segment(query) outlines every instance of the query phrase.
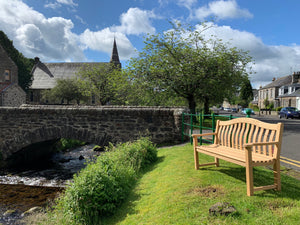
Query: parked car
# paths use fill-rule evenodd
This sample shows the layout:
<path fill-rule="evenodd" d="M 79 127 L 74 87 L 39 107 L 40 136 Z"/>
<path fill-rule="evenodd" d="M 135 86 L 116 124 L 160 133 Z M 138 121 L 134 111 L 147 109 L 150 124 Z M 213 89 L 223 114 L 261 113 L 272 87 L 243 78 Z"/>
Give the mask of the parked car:
<path fill-rule="evenodd" d="M 231 108 L 231 112 L 236 113 L 237 113 L 237 108 Z"/>
<path fill-rule="evenodd" d="M 255 115 L 255 111 L 254 113 L 253 109 L 247 108 L 245 108 L 241 110 L 241 113 L 245 115 L 247 115 L 246 111 L 249 110 L 251 111 L 251 115 Z"/>
<path fill-rule="evenodd" d="M 231 112 L 231 109 L 229 108 L 224 108 L 224 111 Z"/>
<path fill-rule="evenodd" d="M 297 108 L 293 107 L 285 107 L 283 108 L 282 108 L 280 112 L 277 114 L 279 114 L 279 118 L 286 118 L 286 119 L 290 118 L 294 119 L 292 118 L 300 118 L 300 112 Z"/>

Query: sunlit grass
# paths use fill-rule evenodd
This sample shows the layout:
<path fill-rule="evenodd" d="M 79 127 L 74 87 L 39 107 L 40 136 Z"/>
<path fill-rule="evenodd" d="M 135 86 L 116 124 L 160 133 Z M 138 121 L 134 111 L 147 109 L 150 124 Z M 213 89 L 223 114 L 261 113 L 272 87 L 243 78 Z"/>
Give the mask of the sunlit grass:
<path fill-rule="evenodd" d="M 218 168 L 212 166 L 196 170 L 194 169 L 193 156 L 193 150 L 191 145 L 187 145 L 170 148 L 163 148 L 159 150 L 159 161 L 141 177 L 141 178 L 125 204 L 118 210 L 117 214 L 103 221 L 103 224 L 299 224 L 300 218 L 300 181 L 284 175 L 282 175 L 282 192 L 277 192 L 272 190 L 256 192 L 254 197 L 247 197 L 246 193 L 245 174 L 245 168 L 223 161 L 221 161 L 221 166 Z M 222 216 L 209 216 L 209 207 L 218 202 L 229 202 L 235 206 L 238 212 L 228 217 Z M 259 168 L 254 171 L 255 184 L 261 185 L 273 183 L 273 176 L 271 171 L 263 168 Z M 204 162 L 211 161 L 210 157 L 201 154 L 200 160 Z"/>

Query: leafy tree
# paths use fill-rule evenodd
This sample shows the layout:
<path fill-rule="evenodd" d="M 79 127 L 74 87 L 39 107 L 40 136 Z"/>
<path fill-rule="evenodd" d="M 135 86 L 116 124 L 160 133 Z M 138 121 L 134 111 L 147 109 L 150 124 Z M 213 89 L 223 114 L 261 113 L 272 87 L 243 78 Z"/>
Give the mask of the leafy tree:
<path fill-rule="evenodd" d="M 127 95 L 127 101 L 129 105 L 136 105 L 157 106 L 180 106 L 187 105 L 187 103 L 185 99 L 181 97 L 178 97 L 175 92 L 169 89 L 170 90 L 160 90 L 152 86 L 146 82 L 140 82 L 140 80 L 135 80 L 131 82 L 130 90 Z"/>
<path fill-rule="evenodd" d="M 61 102 L 65 100 L 67 101 L 68 105 L 72 100 L 76 100 L 77 104 L 79 104 L 81 100 L 86 101 L 87 97 L 82 94 L 79 81 L 76 79 L 58 79 L 56 85 L 53 89 L 44 91 L 43 94 L 43 100 L 49 99 L 52 102 Z"/>
<path fill-rule="evenodd" d="M 202 33 L 208 28 L 204 26 L 203 31 L 194 30 L 189 26 L 183 26 L 180 24 L 173 24 L 173 28 L 168 31 L 148 36 L 145 40 L 145 47 L 138 57 L 130 60 L 129 67 L 129 73 L 132 78 L 133 82 L 138 82 L 160 92 L 171 93 L 186 100 L 192 113 L 195 113 L 196 103 L 200 103 L 204 104 L 206 113 L 209 108 L 209 104 L 222 102 L 224 98 L 230 99 L 236 93 L 242 82 L 248 75 L 246 72 L 246 65 L 250 62 L 250 58 L 246 52 L 235 48 L 231 48 L 224 44 L 218 39 L 205 39 Z"/>
<path fill-rule="evenodd" d="M 80 85 L 81 91 L 84 96 L 95 96 L 99 101 L 101 105 L 112 104 L 126 104 L 126 97 L 129 90 L 129 81 L 127 78 L 126 74 L 124 74 L 120 68 L 112 63 L 108 64 L 103 63 L 103 64 L 90 65 L 86 65 L 79 71 L 77 75 L 79 80 L 81 84 Z"/>
<path fill-rule="evenodd" d="M 23 56 L 23 54 L 18 51 L 13 45 L 13 41 L 9 40 L 5 33 L 2 31 L 0 31 L 0 43 L 11 59 L 14 61 L 18 68 L 18 83 L 23 90 L 26 91 L 28 90 L 32 82 L 32 76 L 31 71 L 33 67 L 34 63 L 34 59 L 30 59 Z"/>
<path fill-rule="evenodd" d="M 245 79 L 242 83 L 240 91 L 240 97 L 239 95 L 240 100 L 240 104 L 244 107 L 247 107 L 249 104 L 253 99 L 253 95 L 252 86 L 249 79 Z"/>

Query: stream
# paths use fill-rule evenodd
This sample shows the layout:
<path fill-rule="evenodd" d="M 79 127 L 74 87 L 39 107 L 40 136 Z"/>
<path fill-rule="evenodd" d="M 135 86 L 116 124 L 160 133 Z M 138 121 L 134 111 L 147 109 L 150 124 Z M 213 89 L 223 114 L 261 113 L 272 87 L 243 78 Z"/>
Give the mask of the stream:
<path fill-rule="evenodd" d="M 100 152 L 93 151 L 94 145 L 85 145 L 69 151 L 54 154 L 46 160 L 43 161 L 34 165 L 18 168 L 13 168 L 2 170 L 0 172 L 0 224 L 10 225 L 21 224 L 22 213 L 36 206 L 44 207 L 51 204 L 56 197 L 63 191 L 66 184 L 72 180 L 73 175 L 85 167 L 86 162 L 94 160 L 96 156 L 100 154 Z"/>

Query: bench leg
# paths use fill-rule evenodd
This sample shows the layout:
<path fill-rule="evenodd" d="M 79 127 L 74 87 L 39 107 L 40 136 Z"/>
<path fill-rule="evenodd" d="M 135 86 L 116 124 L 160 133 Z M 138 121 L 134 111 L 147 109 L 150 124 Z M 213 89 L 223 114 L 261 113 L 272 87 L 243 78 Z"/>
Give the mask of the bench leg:
<path fill-rule="evenodd" d="M 194 152 L 194 157 L 195 169 L 198 170 L 199 168 L 199 154 L 195 149 Z"/>
<path fill-rule="evenodd" d="M 219 158 L 215 157 L 215 161 L 216 167 L 219 167 Z"/>
<path fill-rule="evenodd" d="M 281 190 L 281 185 L 280 170 L 280 164 L 279 160 L 276 160 L 273 166 L 274 182 L 274 183 L 276 186 L 276 190 L 279 191 Z"/>
<path fill-rule="evenodd" d="M 246 168 L 246 178 L 247 190 L 247 194 L 248 196 L 252 196 L 254 192 L 253 181 L 253 167 L 249 165 L 247 165 Z"/>

